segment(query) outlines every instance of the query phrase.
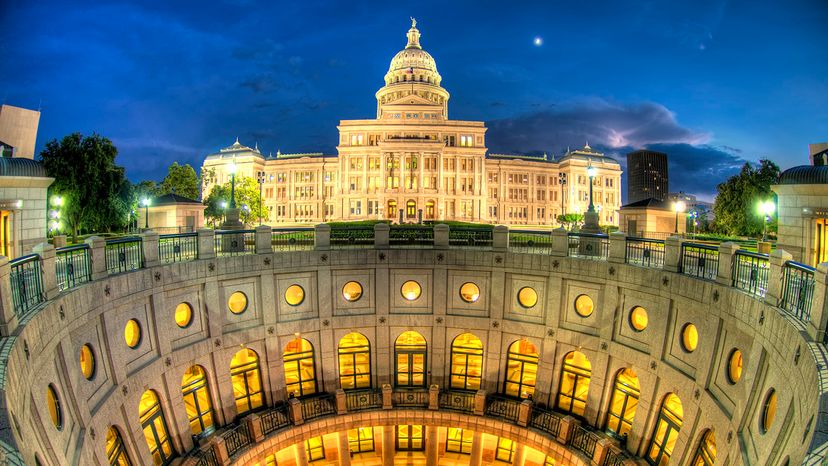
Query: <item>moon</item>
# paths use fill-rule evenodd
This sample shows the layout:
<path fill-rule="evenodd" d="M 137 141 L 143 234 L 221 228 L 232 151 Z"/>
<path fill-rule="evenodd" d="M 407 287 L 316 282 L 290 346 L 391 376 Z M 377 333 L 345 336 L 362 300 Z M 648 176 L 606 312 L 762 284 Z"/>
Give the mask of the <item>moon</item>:
<path fill-rule="evenodd" d="M 534 45 L 539 47 L 540 46 L 543 44 L 543 40 L 540 36 L 536 36 L 533 41 L 533 43 Z"/>

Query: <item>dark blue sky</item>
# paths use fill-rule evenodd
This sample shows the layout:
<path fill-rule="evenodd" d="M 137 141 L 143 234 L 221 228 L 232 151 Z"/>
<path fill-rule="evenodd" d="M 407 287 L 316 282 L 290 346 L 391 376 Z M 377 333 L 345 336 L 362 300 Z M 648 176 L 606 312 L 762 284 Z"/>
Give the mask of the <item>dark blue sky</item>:
<path fill-rule="evenodd" d="M 716 185 L 745 161 L 768 157 L 784 168 L 807 163 L 807 144 L 828 140 L 828 8 L 826 0 L 754 1 L 673 1 L 411 2 L 276 2 L 237 0 L 218 2 L 69 2 L 0 0 L 0 95 L 5 103 L 42 110 L 38 150 L 49 140 L 75 131 L 100 133 L 114 140 L 130 179 L 160 179 L 173 159 L 199 166 L 205 154 L 232 143 L 235 137 L 264 151 L 335 153 L 337 120 L 375 117 L 375 95 L 392 56 L 404 46 L 410 15 L 418 19 L 423 45 L 434 57 L 449 93 L 451 118 L 489 121 L 489 148 L 495 152 L 549 152 L 558 155 L 569 146 L 582 146 L 585 140 L 611 154 L 623 154 L 631 148 L 650 146 L 667 151 L 671 157 L 671 187 L 711 197 Z M 541 47 L 533 45 L 535 36 L 544 39 Z"/>

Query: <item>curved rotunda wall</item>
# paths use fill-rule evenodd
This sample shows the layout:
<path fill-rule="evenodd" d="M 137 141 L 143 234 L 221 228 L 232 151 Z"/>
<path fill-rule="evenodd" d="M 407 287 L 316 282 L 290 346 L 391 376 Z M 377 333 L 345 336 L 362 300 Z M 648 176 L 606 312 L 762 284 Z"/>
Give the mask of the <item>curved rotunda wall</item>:
<path fill-rule="evenodd" d="M 616 373 L 630 367 L 639 377 L 641 394 L 627 449 L 643 457 L 654 430 L 662 401 L 670 392 L 680 397 L 684 414 L 671 465 L 689 462 L 705 430 L 715 429 L 718 462 L 733 464 L 777 464 L 789 455 L 793 465 L 804 456 L 811 434 L 818 393 L 817 369 L 803 338 L 788 318 L 776 309 L 734 289 L 682 275 L 620 264 L 528 254 L 456 250 L 370 250 L 293 252 L 211 259 L 155 267 L 103 279 L 58 296 L 24 324 L 10 351 L 6 375 L 5 400 L 16 441 L 26 461 L 34 464 L 35 454 L 42 464 L 107 464 L 104 441 L 109 426 L 117 426 L 133 464 L 152 464 L 138 418 L 139 399 L 147 389 L 158 394 L 175 450 L 181 454 L 193 446 L 181 391 L 182 374 L 194 364 L 205 369 L 217 425 L 232 423 L 236 415 L 229 365 L 234 353 L 246 347 L 259 354 L 266 406 L 286 397 L 282 352 L 298 334 L 314 346 L 316 379 L 320 390 L 332 392 L 339 387 L 336 351 L 339 340 L 349 332 L 360 332 L 370 340 L 372 386 L 393 382 L 393 342 L 403 331 L 418 330 L 427 341 L 427 382 L 446 387 L 450 346 L 455 336 L 468 331 L 479 337 L 484 346 L 483 387 L 490 393 L 502 391 L 508 346 L 523 337 L 537 347 L 540 357 L 534 402 L 554 405 L 565 355 L 577 349 L 590 360 L 592 374 L 583 422 L 604 428 Z M 763 406 L 771 388 L 778 394 L 777 417 L 766 433 L 760 426 Z M 735 347 L 743 353 L 744 368 L 739 382 L 729 382 L 726 362 Z M 698 348 L 690 353 L 681 348 L 681 330 L 688 321 L 698 326 Z M 78 362 L 82 345 L 90 344 L 95 358 L 94 374 L 87 381 Z M 61 404 L 61 429 L 54 427 L 45 399 L 51 385 Z M 193 321 L 183 329 L 175 324 L 174 311 L 181 301 L 192 304 Z M 129 319 L 138 320 L 142 334 L 135 348 L 127 347 L 123 330 Z M 236 315 L 227 308 L 228 297 L 242 290 L 250 300 L 245 311 Z M 636 305 L 645 308 L 649 319 L 643 332 L 632 329 L 629 313 Z M 344 300 L 341 289 L 350 280 L 363 284 L 363 297 L 353 303 Z M 479 285 L 480 298 L 471 304 L 463 301 L 458 290 L 466 281 Z M 592 298 L 595 310 L 586 318 L 578 314 L 573 302 L 584 293 Z M 422 285 L 421 297 L 408 302 L 399 290 L 410 279 Z M 538 303 L 528 309 L 518 302 L 519 291 L 528 286 L 537 291 Z M 305 298 L 293 307 L 284 298 L 290 285 L 302 286 Z"/>

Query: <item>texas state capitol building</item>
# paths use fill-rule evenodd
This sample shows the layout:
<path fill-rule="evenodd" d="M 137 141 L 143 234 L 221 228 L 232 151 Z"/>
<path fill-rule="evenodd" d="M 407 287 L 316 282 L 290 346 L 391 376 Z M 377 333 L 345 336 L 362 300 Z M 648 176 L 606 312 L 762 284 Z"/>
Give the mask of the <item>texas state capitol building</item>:
<path fill-rule="evenodd" d="M 441 86 L 442 78 L 431 55 L 421 48 L 419 31 L 414 21 L 407 34 L 407 46 L 394 56 L 384 78 L 385 84 L 376 94 L 377 119 L 342 120 L 339 125 L 338 155 L 308 154 L 278 154 L 274 157 L 264 157 L 258 150 L 236 143 L 207 156 L 202 170 L 215 169 L 215 178 L 205 186 L 203 196 L 207 196 L 215 183 L 222 184 L 230 180 L 230 165 L 236 163 L 237 175 L 256 178 L 264 172 L 263 193 L 271 224 L 341 220 L 389 219 L 405 223 L 423 220 L 450 220 L 507 224 L 554 224 L 561 213 L 585 213 L 589 202 L 589 179 L 586 171 L 590 165 L 596 169 L 593 189 L 601 224 L 617 225 L 621 196 L 621 169 L 616 161 L 586 146 L 582 149 L 569 151 L 556 161 L 545 158 L 487 153 L 484 122 L 448 119 L 449 92 Z"/>

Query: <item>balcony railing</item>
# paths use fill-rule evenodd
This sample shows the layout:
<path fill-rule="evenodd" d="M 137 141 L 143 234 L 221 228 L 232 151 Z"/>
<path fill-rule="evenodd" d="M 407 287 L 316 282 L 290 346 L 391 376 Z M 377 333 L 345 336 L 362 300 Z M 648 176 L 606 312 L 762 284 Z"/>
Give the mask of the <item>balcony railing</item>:
<path fill-rule="evenodd" d="M 449 231 L 449 246 L 460 248 L 491 248 L 493 241 L 493 231 L 491 228 L 469 227 L 451 227 Z"/>
<path fill-rule="evenodd" d="M 429 404 L 429 392 L 425 389 L 397 389 L 393 392 L 392 399 L 393 406 L 400 408 L 427 408 Z"/>
<path fill-rule="evenodd" d="M 625 262 L 632 265 L 653 268 L 663 268 L 665 247 L 664 240 L 630 237 L 626 237 L 626 243 Z"/>
<path fill-rule="evenodd" d="M 291 425 L 287 404 L 282 403 L 269 410 L 261 415 L 262 433 L 266 435 L 277 430 L 287 427 Z"/>
<path fill-rule="evenodd" d="M 301 399 L 302 415 L 304 420 L 309 420 L 328 415 L 336 414 L 336 407 L 333 394 L 324 393 L 317 395 Z"/>
<path fill-rule="evenodd" d="M 248 254 L 253 254 L 255 251 L 255 230 L 219 230 L 215 232 L 215 254 L 218 256 L 234 256 Z"/>
<path fill-rule="evenodd" d="M 346 400 L 346 404 L 348 411 L 358 411 L 382 408 L 382 395 L 380 390 L 376 389 L 365 389 L 363 390 L 350 390 L 345 392 Z"/>
<path fill-rule="evenodd" d="M 732 286 L 736 288 L 758 297 L 764 297 L 767 291 L 769 272 L 770 269 L 768 255 L 738 250 L 734 256 L 732 265 L 733 269 L 732 274 L 733 279 Z"/>
<path fill-rule="evenodd" d="M 463 412 L 474 412 L 475 397 L 475 393 L 466 391 L 444 390 L 439 393 L 438 400 L 438 405 L 440 409 L 444 409 Z"/>
<path fill-rule="evenodd" d="M 680 269 L 681 273 L 687 275 L 708 280 L 715 280 L 718 273 L 718 264 L 719 252 L 717 247 L 707 245 L 692 243 L 682 243 Z"/>
<path fill-rule="evenodd" d="M 198 257 L 198 238 L 196 233 L 184 233 L 180 234 L 160 235 L 158 240 L 159 260 L 164 263 L 170 263 L 196 260 Z"/>
<path fill-rule="evenodd" d="M 395 226 L 390 227 L 389 236 L 389 247 L 412 248 L 427 248 L 434 246 L 434 231 L 432 227 L 428 226 Z"/>
<path fill-rule="evenodd" d="M 371 247 L 374 245 L 375 237 L 373 225 L 358 225 L 360 226 L 332 227 L 330 233 L 330 246 L 334 249 L 341 249 L 365 247 Z"/>
<path fill-rule="evenodd" d="M 590 458 L 594 456 L 596 445 L 599 438 L 598 434 L 588 429 L 581 425 L 577 425 L 574 430 L 571 444 L 573 448 L 582 452 Z"/>
<path fill-rule="evenodd" d="M 140 237 L 126 237 L 115 239 L 107 240 L 105 247 L 105 260 L 108 274 L 114 274 L 137 270 L 143 267 L 143 258 L 142 241 Z"/>
<path fill-rule="evenodd" d="M 289 251 L 312 250 L 314 246 L 315 236 L 313 228 L 273 228 L 271 236 L 271 246 L 273 251 Z"/>
<path fill-rule="evenodd" d="M 508 248 L 516 252 L 524 252 L 546 254 L 550 254 L 552 250 L 552 239 L 550 231 L 516 230 L 510 230 L 508 234 L 509 241 Z"/>
<path fill-rule="evenodd" d="M 780 307 L 790 312 L 800 320 L 804 322 L 809 322 L 815 286 L 814 269 L 803 264 L 791 261 L 787 261 L 784 265 L 782 295 Z"/>
<path fill-rule="evenodd" d="M 560 414 L 538 407 L 533 407 L 531 418 L 529 425 L 534 428 L 541 430 L 555 437 L 559 436 L 561 418 Z"/>
<path fill-rule="evenodd" d="M 609 253 L 609 239 L 607 235 L 601 234 L 577 233 L 570 233 L 568 236 L 568 256 L 596 260 L 607 260 Z"/>
<path fill-rule="evenodd" d="M 20 317 L 36 306 L 44 301 L 40 257 L 36 254 L 30 254 L 16 259 L 10 263 L 10 279 L 12 291 L 15 314 Z"/>
<path fill-rule="evenodd" d="M 252 442 L 247 422 L 243 422 L 238 425 L 230 429 L 222 434 L 227 450 L 228 456 L 233 456 L 243 448 L 249 446 Z"/>
<path fill-rule="evenodd" d="M 84 244 L 82 245 L 74 246 L 56 249 L 55 261 L 56 274 L 58 288 L 61 292 L 75 287 L 91 280 L 91 266 L 88 246 Z"/>
<path fill-rule="evenodd" d="M 502 418 L 516 423 L 518 419 L 520 400 L 500 394 L 491 394 L 486 398 L 485 414 L 494 417 Z"/>

